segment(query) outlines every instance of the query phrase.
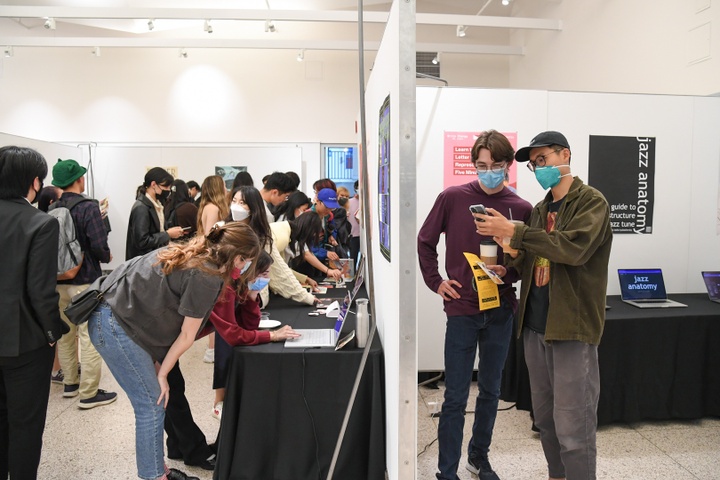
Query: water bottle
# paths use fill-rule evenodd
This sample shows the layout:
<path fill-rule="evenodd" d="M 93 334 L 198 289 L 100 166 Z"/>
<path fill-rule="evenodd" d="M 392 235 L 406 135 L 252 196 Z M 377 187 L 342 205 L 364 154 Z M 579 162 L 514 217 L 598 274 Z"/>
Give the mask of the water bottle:
<path fill-rule="evenodd" d="M 358 348 L 365 348 L 369 334 L 369 326 L 368 299 L 358 299 L 356 302 L 357 309 L 356 322 L 356 336 Z"/>

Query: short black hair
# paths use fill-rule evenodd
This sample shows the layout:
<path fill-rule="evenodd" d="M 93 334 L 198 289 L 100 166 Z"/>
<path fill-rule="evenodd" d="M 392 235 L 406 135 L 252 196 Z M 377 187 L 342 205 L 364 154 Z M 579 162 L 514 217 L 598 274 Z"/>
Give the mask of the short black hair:
<path fill-rule="evenodd" d="M 40 153 L 35 150 L 28 148 L 13 146 L 0 147 L 0 199 L 25 198 L 30 188 L 33 184 L 35 178 L 39 179 L 41 184 L 46 177 L 48 172 L 48 168 L 46 160 Z"/>
<path fill-rule="evenodd" d="M 232 185 L 232 189 L 242 186 L 249 186 L 254 187 L 254 181 L 251 175 L 246 171 L 240 171 L 236 176 L 234 180 Z"/>
<path fill-rule="evenodd" d="M 301 182 L 299 175 L 295 172 L 293 171 L 289 171 L 285 173 L 294 181 L 296 191 L 299 187 Z"/>
<path fill-rule="evenodd" d="M 188 189 L 194 188 L 199 191 L 201 191 L 201 188 L 199 184 L 195 181 L 193 180 L 191 180 L 186 183 Z"/>
<path fill-rule="evenodd" d="M 285 194 L 293 192 L 295 189 L 293 180 L 286 174 L 281 172 L 274 172 L 270 175 L 269 175 L 263 189 L 268 191 L 275 189 L 281 194 Z"/>

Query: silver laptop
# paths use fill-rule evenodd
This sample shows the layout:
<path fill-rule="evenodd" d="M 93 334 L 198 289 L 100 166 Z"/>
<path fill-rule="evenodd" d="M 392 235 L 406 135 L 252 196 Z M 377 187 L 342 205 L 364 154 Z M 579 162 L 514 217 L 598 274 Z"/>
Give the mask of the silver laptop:
<path fill-rule="evenodd" d="M 687 305 L 668 299 L 661 269 L 618 269 L 621 294 L 622 301 L 639 308 L 662 308 L 687 307 Z"/>
<path fill-rule="evenodd" d="M 707 290 L 710 300 L 716 303 L 720 303 L 720 271 L 703 271 L 702 274 Z"/>
<path fill-rule="evenodd" d="M 356 282 L 352 291 L 348 291 L 342 302 L 334 329 L 294 329 L 302 335 L 297 338 L 286 340 L 284 346 L 288 348 L 329 347 L 342 348 L 354 335 L 354 331 L 344 338 L 340 337 L 347 315 L 349 308 L 352 303 L 363 282 L 363 269 L 361 268 L 359 274 L 356 278 Z"/>

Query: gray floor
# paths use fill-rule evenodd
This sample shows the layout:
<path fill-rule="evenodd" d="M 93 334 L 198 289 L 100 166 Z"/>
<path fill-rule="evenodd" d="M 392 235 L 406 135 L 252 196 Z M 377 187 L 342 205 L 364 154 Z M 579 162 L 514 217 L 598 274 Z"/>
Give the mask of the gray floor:
<path fill-rule="evenodd" d="M 77 409 L 78 398 L 62 399 L 62 386 L 52 385 L 39 479 L 136 479 L 134 444 L 134 419 L 129 402 L 105 367 L 101 388 L 119 392 L 119 400 L 112 404 L 86 411 Z M 705 419 L 690 422 L 658 422 L 602 427 L 598 435 L 598 478 L 603 479 L 680 479 L 720 479 L 720 419 Z M 547 478 L 538 437 L 531 431 L 528 414 L 513 409 L 499 412 L 490 457 L 492 464 L 503 480 L 543 480 Z M 201 362 L 206 342 L 200 341 L 180 359 L 188 386 L 188 397 L 198 424 L 210 441 L 214 440 L 220 423 L 210 416 L 214 396 L 211 389 L 212 365 Z M 442 402 L 442 383 L 439 391 L 420 386 L 418 393 L 418 454 L 436 438 L 437 420 L 430 417 L 433 406 L 427 403 Z M 418 480 L 434 479 L 437 457 L 437 443 L 433 442 L 418 458 Z M 180 462 L 168 461 L 169 467 L 177 467 L 204 480 L 212 479 L 211 472 L 185 466 Z M 466 471 L 461 463 L 460 479 L 476 478 Z M 472 416 L 468 414 L 465 431 L 467 444 Z"/>
<path fill-rule="evenodd" d="M 720 419 L 707 418 L 698 421 L 648 422 L 627 425 L 621 424 L 601 427 L 598 432 L 598 479 L 629 479 L 646 480 L 659 479 L 688 480 L 720 480 Z M 528 412 L 513 409 L 498 412 L 490 455 L 491 464 L 501 479 L 538 480 L 547 480 L 547 470 L 538 435 L 530 430 L 531 424 Z M 434 480 L 438 450 L 436 440 L 421 455 L 422 450 L 437 438 L 437 419 L 429 416 L 435 407 L 432 403 L 442 404 L 443 384 L 436 390 L 420 386 L 418 398 L 418 480 Z M 473 416 L 469 413 L 466 417 L 464 450 L 469 440 Z M 458 474 L 461 480 L 477 478 L 465 469 L 464 456 Z M 468 404 L 468 411 L 473 411 L 477 387 L 473 386 Z M 512 405 L 501 402 L 501 409 Z"/>

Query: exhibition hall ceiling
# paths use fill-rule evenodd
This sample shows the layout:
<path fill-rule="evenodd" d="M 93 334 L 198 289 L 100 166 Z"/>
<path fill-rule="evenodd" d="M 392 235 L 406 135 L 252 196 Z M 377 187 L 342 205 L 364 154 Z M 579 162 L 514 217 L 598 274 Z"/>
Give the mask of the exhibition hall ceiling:
<path fill-rule="evenodd" d="M 220 48 L 336 50 L 357 50 L 357 18 L 358 2 L 354 0 L 87 0 L 5 0 L 0 7 L 0 45 L 17 49 L 24 47 Z M 524 2 L 541 2 L 549 5 L 558 4 L 560 0 L 417 0 L 417 50 L 453 53 L 515 55 L 523 55 L 523 45 L 510 45 L 510 32 L 519 29 L 542 30 L 561 30 L 561 19 L 526 18 L 519 15 Z M 363 0 L 366 50 L 377 50 L 392 2 L 384 0 Z"/>

